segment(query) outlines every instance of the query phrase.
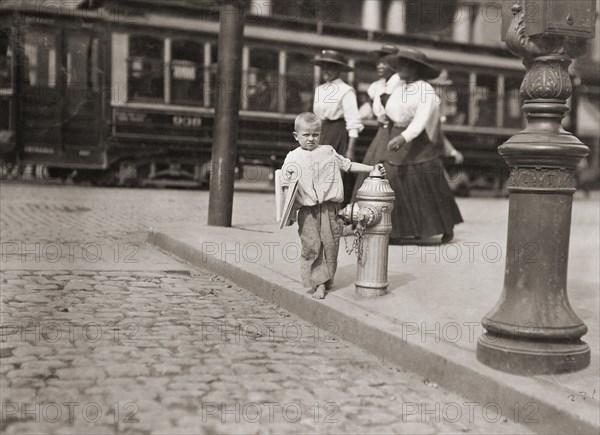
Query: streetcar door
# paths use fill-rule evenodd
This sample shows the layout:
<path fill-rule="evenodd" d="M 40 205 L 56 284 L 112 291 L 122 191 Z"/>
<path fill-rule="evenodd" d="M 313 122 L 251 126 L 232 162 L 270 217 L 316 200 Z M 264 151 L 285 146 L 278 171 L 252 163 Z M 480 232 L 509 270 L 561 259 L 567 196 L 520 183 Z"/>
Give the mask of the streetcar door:
<path fill-rule="evenodd" d="M 101 140 L 100 135 L 102 127 L 101 112 L 102 103 L 101 98 L 101 77 L 102 71 L 100 38 L 92 31 L 70 30 L 65 30 L 64 46 L 65 52 L 63 70 L 64 74 L 63 81 L 65 88 L 63 103 L 63 143 L 65 154 L 69 155 L 69 160 L 85 163 L 97 149 Z"/>
<path fill-rule="evenodd" d="M 24 37 L 24 50 L 22 58 L 22 67 L 20 76 L 21 94 L 19 110 L 20 114 L 19 127 L 20 140 L 24 159 L 34 161 L 45 161 L 57 159 L 62 143 L 61 114 L 61 97 L 60 86 L 58 78 L 60 47 L 60 34 L 50 27 L 26 30 Z"/>

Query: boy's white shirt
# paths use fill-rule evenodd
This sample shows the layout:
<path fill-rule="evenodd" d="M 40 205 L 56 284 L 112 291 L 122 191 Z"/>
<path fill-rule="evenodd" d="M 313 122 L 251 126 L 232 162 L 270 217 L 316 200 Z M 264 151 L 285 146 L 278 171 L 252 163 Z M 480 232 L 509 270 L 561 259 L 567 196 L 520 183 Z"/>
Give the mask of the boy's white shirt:
<path fill-rule="evenodd" d="M 348 172 L 351 168 L 352 162 L 348 159 L 340 155 L 329 145 L 320 145 L 311 151 L 299 147 L 288 153 L 282 167 L 282 186 L 288 185 L 297 179 L 299 186 L 296 203 L 301 206 L 313 206 L 327 201 L 342 202 L 344 197 L 343 185 L 340 171 Z"/>

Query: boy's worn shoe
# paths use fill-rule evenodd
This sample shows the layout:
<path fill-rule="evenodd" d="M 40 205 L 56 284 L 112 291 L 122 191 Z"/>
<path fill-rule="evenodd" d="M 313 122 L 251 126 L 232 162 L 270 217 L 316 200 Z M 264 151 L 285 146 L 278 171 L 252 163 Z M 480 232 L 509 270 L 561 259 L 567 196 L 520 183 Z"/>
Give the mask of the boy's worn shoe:
<path fill-rule="evenodd" d="M 446 233 L 443 234 L 441 240 L 442 243 L 448 243 L 453 239 L 454 235 L 453 231 L 451 230 L 450 232 Z"/>

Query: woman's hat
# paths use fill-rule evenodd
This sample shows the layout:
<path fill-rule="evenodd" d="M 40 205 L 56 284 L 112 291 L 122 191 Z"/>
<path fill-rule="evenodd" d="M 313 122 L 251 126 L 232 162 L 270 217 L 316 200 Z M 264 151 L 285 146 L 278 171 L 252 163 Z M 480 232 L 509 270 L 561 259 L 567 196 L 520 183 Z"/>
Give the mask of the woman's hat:
<path fill-rule="evenodd" d="M 441 74 L 436 78 L 432 80 L 430 80 L 430 84 L 437 86 L 443 87 L 444 86 L 449 86 L 453 84 L 454 82 L 449 78 L 447 70 L 443 70 Z"/>
<path fill-rule="evenodd" d="M 368 53 L 369 57 L 370 57 L 376 61 L 388 55 L 395 54 L 399 52 L 399 48 L 397 46 L 390 44 L 384 44 L 381 48 L 380 50 L 371 51 Z"/>
<path fill-rule="evenodd" d="M 310 62 L 317 65 L 329 64 L 333 64 L 338 66 L 344 71 L 351 71 L 355 69 L 349 65 L 345 57 L 340 53 L 334 50 L 323 50 L 321 53 L 316 55 Z"/>
<path fill-rule="evenodd" d="M 402 61 L 409 61 L 414 63 L 418 68 L 418 74 L 420 79 L 427 80 L 433 79 L 439 76 L 440 72 L 437 68 L 430 64 L 426 55 L 417 49 L 409 48 L 402 48 L 395 54 L 388 55 L 383 58 L 393 69 L 397 70 Z"/>

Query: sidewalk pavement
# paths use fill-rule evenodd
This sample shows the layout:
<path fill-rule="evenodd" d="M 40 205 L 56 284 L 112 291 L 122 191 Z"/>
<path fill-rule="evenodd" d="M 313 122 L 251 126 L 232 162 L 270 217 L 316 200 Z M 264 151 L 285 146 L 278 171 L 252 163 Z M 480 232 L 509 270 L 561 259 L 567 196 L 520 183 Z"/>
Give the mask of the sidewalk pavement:
<path fill-rule="evenodd" d="M 498 303 L 503 285 L 508 208 L 506 199 L 480 198 L 459 199 L 465 223 L 455 228 L 456 239 L 450 244 L 425 246 L 391 246 L 389 252 L 388 295 L 370 299 L 356 296 L 353 283 L 356 271 L 356 256 L 345 253 L 345 241 L 341 241 L 339 261 L 334 287 L 324 300 L 313 300 L 300 283 L 299 242 L 296 225 L 280 231 L 275 223 L 273 194 L 254 194 L 258 196 L 256 209 L 247 212 L 256 215 L 256 224 L 237 226 L 234 217 L 233 228 L 209 227 L 203 221 L 153 230 L 149 235 L 150 242 L 183 259 L 221 274 L 259 295 L 390 362 L 400 365 L 488 409 L 493 405 L 498 412 L 540 433 L 596 433 L 600 432 L 599 337 L 599 266 L 600 262 L 598 193 L 587 199 L 579 198 L 574 201 L 569 258 L 568 294 L 572 306 L 590 329 L 584 339 L 591 347 L 591 365 L 584 370 L 569 374 L 522 377 L 493 370 L 476 360 L 476 344 L 483 331 L 479 321 Z M 533 247 L 524 254 L 534 261 L 537 253 Z M 351 247 L 353 238 L 348 236 L 347 247 Z"/>

